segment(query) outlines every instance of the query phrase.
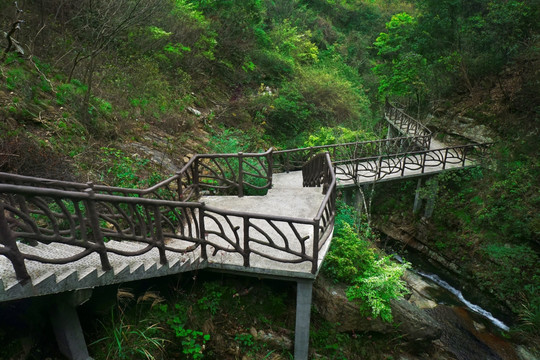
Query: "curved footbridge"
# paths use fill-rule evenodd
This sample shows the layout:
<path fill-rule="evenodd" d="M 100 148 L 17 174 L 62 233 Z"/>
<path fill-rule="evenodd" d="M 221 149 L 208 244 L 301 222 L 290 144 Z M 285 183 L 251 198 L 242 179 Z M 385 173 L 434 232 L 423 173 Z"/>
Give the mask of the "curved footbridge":
<path fill-rule="evenodd" d="M 297 282 L 297 313 L 295 335 L 295 359 L 307 359 L 312 286 L 330 245 L 332 237 L 337 187 L 362 186 L 369 183 L 430 175 L 443 171 L 476 165 L 485 154 L 486 144 L 447 147 L 434 144 L 429 130 L 397 108 L 387 103 L 384 117 L 399 136 L 381 140 L 258 153 L 196 155 L 174 176 L 148 189 L 130 189 L 52 180 L 0 173 L 0 256 L 0 302 L 42 295 L 59 294 L 51 316 L 60 349 L 69 359 L 90 359 L 74 308 L 94 287 L 203 269 L 293 281 Z"/>

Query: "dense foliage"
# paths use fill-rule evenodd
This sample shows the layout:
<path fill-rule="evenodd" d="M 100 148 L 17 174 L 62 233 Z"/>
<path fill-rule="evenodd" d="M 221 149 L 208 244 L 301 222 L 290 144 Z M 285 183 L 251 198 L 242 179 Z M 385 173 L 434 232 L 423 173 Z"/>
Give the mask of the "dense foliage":
<path fill-rule="evenodd" d="M 435 250 L 462 266 L 475 282 L 520 313 L 524 330 L 538 334 L 540 327 L 540 276 L 538 268 L 540 236 L 538 139 L 540 108 L 540 7 L 537 0 L 223 0 L 83 0 L 77 1 L 45 0 L 0 3 L 0 171 L 143 188 L 174 172 L 155 160 L 157 153 L 176 160 L 197 152 L 231 152 L 318 145 L 372 139 L 378 134 L 379 102 L 386 97 L 402 102 L 410 113 L 468 117 L 492 130 L 498 143 L 492 150 L 493 162 L 480 171 L 447 174 L 440 176 L 437 206 L 429 228 Z M 403 292 L 399 277 L 401 269 L 373 250 L 367 241 L 374 236 L 343 207 L 337 219 L 334 245 L 324 267 L 334 278 L 351 284 L 349 295 L 364 304 L 366 311 L 389 319 L 388 300 Z M 406 222 L 416 222 L 410 212 L 414 184 L 398 184 L 390 191 L 379 191 L 375 211 L 382 219 L 399 213 Z M 179 317 L 170 321 L 158 321 L 170 340 L 196 353 L 203 347 L 206 333 Z M 107 336 L 113 345 L 116 337 L 143 339 L 160 351 L 163 342 L 154 343 L 152 326 L 147 332 L 123 323 L 116 316 L 108 321 L 116 325 Z M 175 313 L 175 303 L 166 308 L 155 308 L 152 316 Z M 253 350 L 248 334 L 239 334 L 246 354 Z M 118 351 L 104 339 L 95 345 L 105 352 Z"/>
<path fill-rule="evenodd" d="M 391 256 L 382 256 L 373 246 L 372 242 L 376 240 L 376 236 L 366 222 L 359 219 L 359 215 L 354 208 L 350 207 L 343 203 L 339 203 L 336 219 L 334 234 L 331 247 L 324 262 L 324 272 L 336 281 L 342 282 L 349 285 L 346 296 L 351 300 L 356 300 L 364 313 L 375 317 L 379 316 L 386 321 L 392 321 L 392 315 L 390 300 L 403 296 L 407 291 L 404 283 L 401 278 L 407 266 L 390 261 Z"/>

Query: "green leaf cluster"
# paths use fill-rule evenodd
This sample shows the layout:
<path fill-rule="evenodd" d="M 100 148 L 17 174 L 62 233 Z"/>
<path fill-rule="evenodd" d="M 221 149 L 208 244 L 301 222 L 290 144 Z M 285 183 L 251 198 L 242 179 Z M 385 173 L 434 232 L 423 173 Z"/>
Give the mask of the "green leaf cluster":
<path fill-rule="evenodd" d="M 323 271 L 336 281 L 340 281 L 349 285 L 346 293 L 349 300 L 357 301 L 361 309 L 365 314 L 376 317 L 380 316 L 382 320 L 392 322 L 392 317 L 390 301 L 400 297 L 407 293 L 405 283 L 400 279 L 408 265 L 397 264 L 391 261 L 389 256 L 381 256 L 370 242 L 377 237 L 366 224 L 359 221 L 359 217 L 354 209 L 340 202 L 338 207 L 332 244 L 323 264 Z"/>

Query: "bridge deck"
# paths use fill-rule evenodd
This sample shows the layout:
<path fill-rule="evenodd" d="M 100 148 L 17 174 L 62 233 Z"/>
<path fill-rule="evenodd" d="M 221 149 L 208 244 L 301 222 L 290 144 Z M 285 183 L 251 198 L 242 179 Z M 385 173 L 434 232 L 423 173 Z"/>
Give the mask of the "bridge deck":
<path fill-rule="evenodd" d="M 405 170 L 403 167 L 404 157 L 389 158 L 386 163 L 379 165 L 377 160 L 368 161 L 346 165 L 341 165 L 336 167 L 336 178 L 338 187 L 348 187 L 369 184 L 375 182 L 380 182 L 425 176 L 432 176 L 438 173 L 448 170 L 456 170 L 465 168 L 476 165 L 477 162 L 467 159 L 465 161 L 440 163 L 439 160 L 426 161 L 423 168 L 415 164 L 411 164 L 405 163 Z M 355 182 L 350 174 L 355 172 L 351 168 L 357 166 L 357 179 Z"/>
<path fill-rule="evenodd" d="M 432 139 L 431 131 L 402 111 L 387 104 L 385 118 L 402 133 L 411 138 L 422 150 L 410 150 L 408 138 L 337 145 L 251 154 L 199 154 L 190 159 L 178 174 L 149 189 L 124 189 L 25 177 L 9 174 L 0 174 L 0 230 L 5 238 L 0 238 L 0 301 L 30 297 L 209 268 L 225 271 L 294 279 L 315 279 L 330 245 L 335 211 L 336 186 L 343 187 L 435 174 L 443 171 L 473 166 L 484 156 L 490 144 L 473 144 L 449 147 Z M 268 188 L 271 180 L 272 187 L 265 196 L 241 196 L 249 188 Z M 240 196 L 204 196 L 194 203 L 199 194 L 209 191 L 224 194 L 237 192 Z M 295 169 L 302 166 L 303 172 L 272 173 L 277 170 Z M 15 267 L 21 279 L 31 279 L 23 283 L 15 277 Z M 327 194 L 323 194 L 319 184 L 324 184 Z M 26 245 L 27 241 L 38 242 L 37 246 Z"/>
<path fill-rule="evenodd" d="M 323 200 L 324 196 L 320 187 L 308 188 L 302 187 L 302 175 L 300 171 L 295 172 L 274 174 L 273 179 L 273 186 L 266 196 L 206 196 L 200 199 L 205 204 L 213 208 L 264 215 L 275 215 L 305 219 L 314 219 Z M 265 254 L 265 257 L 252 254 L 249 268 L 243 267 L 243 259 L 241 255 L 232 251 L 232 246 L 221 237 L 210 233 L 208 241 L 231 249 L 231 252 L 220 251 L 213 255 L 213 247 L 209 245 L 208 258 L 210 267 L 233 271 L 249 272 L 288 277 L 315 278 L 311 271 L 311 263 L 307 262 L 295 263 L 286 263 L 282 261 L 294 261 L 295 257 L 291 254 L 259 243 L 251 245 L 251 250 Z M 266 233 L 277 246 L 288 247 L 293 251 L 302 251 L 301 244 L 297 239 L 295 229 L 302 238 L 307 238 L 305 245 L 305 252 L 310 255 L 313 250 L 313 225 L 297 225 L 293 228 L 286 223 L 275 222 L 271 223 L 262 219 L 252 219 L 251 223 L 261 231 L 250 230 L 250 237 L 263 239 L 262 233 Z M 242 217 L 231 218 L 232 226 L 226 226 L 226 233 L 228 238 L 235 238 L 234 228 L 237 227 L 237 236 L 241 239 L 243 235 Z M 319 266 L 326 255 L 330 241 L 326 241 L 318 255 Z M 224 226 L 222 221 L 207 224 L 207 231 L 218 231 L 218 226 Z M 271 260 L 267 256 L 281 260 L 279 261 Z"/>

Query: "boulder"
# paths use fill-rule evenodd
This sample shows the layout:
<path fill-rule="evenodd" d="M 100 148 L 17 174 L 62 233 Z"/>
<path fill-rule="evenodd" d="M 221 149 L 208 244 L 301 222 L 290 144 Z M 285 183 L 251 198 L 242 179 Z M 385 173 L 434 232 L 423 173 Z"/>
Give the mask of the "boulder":
<path fill-rule="evenodd" d="M 411 293 L 408 301 L 416 306 L 421 309 L 433 308 L 437 306 L 437 304 L 431 294 L 429 289 L 433 289 L 433 286 L 417 274 L 409 270 L 406 270 L 403 276 L 403 280 L 406 282 Z"/>
<path fill-rule="evenodd" d="M 397 329 L 403 335 L 405 339 L 411 342 L 420 342 L 431 341 L 439 338 L 442 333 L 442 328 L 435 320 L 422 309 L 420 309 L 404 299 L 397 300 L 393 300 L 391 304 L 394 321 L 398 326 Z"/>
<path fill-rule="evenodd" d="M 540 360 L 540 353 L 536 353 L 536 354 L 530 349 L 528 349 L 522 345 L 517 345 L 516 350 L 517 354 L 520 360 Z"/>
<path fill-rule="evenodd" d="M 393 333 L 397 330 L 407 341 L 414 342 L 424 342 L 433 340 L 439 338 L 442 330 L 438 323 L 434 320 L 423 310 L 403 299 L 393 300 L 391 302 L 392 313 L 394 318 L 394 324 L 384 322 L 378 318 L 372 318 L 361 313 L 358 306 L 346 298 L 344 286 L 333 284 L 319 275 L 314 287 L 314 305 L 320 314 L 329 322 L 336 324 L 338 331 L 347 332 L 375 332 L 384 334 Z"/>
<path fill-rule="evenodd" d="M 430 128 L 434 128 L 439 132 L 463 138 L 475 142 L 481 143 L 488 142 L 492 142 L 495 137 L 494 132 L 486 126 L 478 123 L 478 122 L 471 118 L 457 115 L 458 116 L 446 116 L 440 117 L 428 116 L 426 120 Z"/>

